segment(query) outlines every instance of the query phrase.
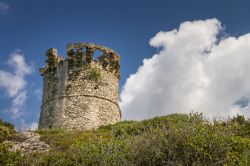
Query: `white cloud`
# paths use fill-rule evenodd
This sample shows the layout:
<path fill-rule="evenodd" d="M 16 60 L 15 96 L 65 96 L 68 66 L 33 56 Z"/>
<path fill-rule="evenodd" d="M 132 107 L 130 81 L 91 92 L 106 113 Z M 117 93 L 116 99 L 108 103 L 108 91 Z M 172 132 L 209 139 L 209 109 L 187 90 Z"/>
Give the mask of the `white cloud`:
<path fill-rule="evenodd" d="M 0 2 L 0 14 L 7 14 L 7 13 L 9 9 L 9 5 L 8 4 L 4 2 Z"/>
<path fill-rule="evenodd" d="M 32 66 L 26 63 L 24 57 L 20 52 L 18 49 L 17 51 L 16 51 L 10 55 L 10 59 L 6 63 L 13 69 L 13 72 L 6 71 L 2 70 L 0 70 L 0 88 L 1 88 L 5 91 L 6 97 L 10 98 L 12 99 L 11 103 L 11 107 L 8 110 L 12 115 L 13 118 L 16 118 L 20 116 L 22 112 L 21 111 L 25 103 L 27 96 L 27 92 L 26 87 L 27 89 L 27 83 L 26 76 L 32 73 L 34 71 L 33 70 Z"/>
<path fill-rule="evenodd" d="M 20 130 L 23 131 L 28 131 L 29 130 L 33 131 L 38 129 L 38 123 L 37 122 L 27 123 L 26 122 L 26 121 L 22 119 L 20 122 Z"/>
<path fill-rule="evenodd" d="M 191 110 L 204 113 L 207 117 L 225 117 L 242 114 L 250 118 L 250 109 L 248 103 L 250 99 L 250 53 L 250 34 L 246 34 L 238 37 L 239 38 L 229 36 L 219 39 L 218 36 L 222 31 L 221 23 L 216 19 L 209 19 L 190 22 L 184 22 L 178 28 L 171 31 L 162 31 L 150 40 L 150 45 L 160 49 L 159 53 L 152 56 L 152 58 L 143 60 L 143 64 L 135 74 L 130 75 L 125 84 L 122 91 L 120 104 L 124 119 L 143 119 L 175 113 L 187 113 Z"/>

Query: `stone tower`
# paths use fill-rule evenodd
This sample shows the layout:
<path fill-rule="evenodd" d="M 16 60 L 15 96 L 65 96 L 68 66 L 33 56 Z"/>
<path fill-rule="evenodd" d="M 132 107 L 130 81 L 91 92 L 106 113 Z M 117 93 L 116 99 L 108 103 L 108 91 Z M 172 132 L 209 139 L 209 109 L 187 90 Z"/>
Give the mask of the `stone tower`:
<path fill-rule="evenodd" d="M 102 125 L 112 124 L 120 120 L 121 116 L 121 112 L 118 104 L 119 96 L 118 92 L 119 90 L 120 68 L 120 59 L 119 55 L 109 48 L 89 43 L 75 43 L 67 45 L 67 58 L 65 59 L 57 54 L 57 49 L 53 48 L 49 49 L 46 53 L 48 58 L 46 62 L 48 64 L 44 67 L 40 68 L 40 72 L 43 77 L 43 94 L 39 124 L 39 129 L 49 129 L 53 128 L 70 129 L 92 129 Z M 94 59 L 95 52 L 101 52 L 101 55 L 96 59 Z"/>

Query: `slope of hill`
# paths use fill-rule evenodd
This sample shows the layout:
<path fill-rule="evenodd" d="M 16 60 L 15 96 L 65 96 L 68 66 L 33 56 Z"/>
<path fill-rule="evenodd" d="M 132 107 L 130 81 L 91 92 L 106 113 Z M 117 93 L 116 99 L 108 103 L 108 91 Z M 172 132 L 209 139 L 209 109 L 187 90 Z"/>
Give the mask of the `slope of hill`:
<path fill-rule="evenodd" d="M 19 152 L 11 152 L 9 149 L 10 147 L 11 146 L 6 143 L 5 142 L 5 141 L 10 139 L 14 139 L 14 134 L 15 136 L 16 132 L 13 125 L 9 123 L 5 122 L 0 119 L 0 164 L 1 166 L 8 165 L 13 165 L 17 164 L 17 163 L 21 158 L 21 153 Z"/>
<path fill-rule="evenodd" d="M 116 124 L 107 126 L 103 126 L 96 130 L 86 131 L 65 131 L 61 130 L 43 131 L 35 131 L 41 135 L 40 139 L 50 145 L 51 151 L 44 153 L 34 153 L 22 156 L 16 162 L 17 165 L 80 165 L 250 165 L 250 120 L 240 116 L 224 121 L 216 121 L 210 122 L 204 119 L 201 114 L 192 114 L 188 115 L 182 114 L 176 114 L 172 115 L 136 122 L 137 121 L 128 121 L 120 122 Z"/>

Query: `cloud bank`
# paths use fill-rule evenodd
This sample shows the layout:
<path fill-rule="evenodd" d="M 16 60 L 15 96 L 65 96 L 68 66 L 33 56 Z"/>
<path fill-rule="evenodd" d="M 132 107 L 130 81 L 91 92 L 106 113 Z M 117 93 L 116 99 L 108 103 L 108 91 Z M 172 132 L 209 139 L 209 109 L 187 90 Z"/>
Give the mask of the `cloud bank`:
<path fill-rule="evenodd" d="M 125 84 L 122 91 L 120 104 L 123 115 L 123 119 L 133 119 L 137 120 L 175 113 L 189 113 L 191 110 L 195 112 L 203 112 L 206 117 L 227 117 L 242 114 L 250 118 L 250 109 L 249 105 L 250 95 L 250 34 L 246 34 L 238 37 L 228 36 L 220 37 L 223 31 L 220 21 L 216 19 L 208 19 L 181 23 L 179 28 L 169 31 L 162 31 L 155 35 L 150 41 L 151 46 L 158 48 L 159 52 L 154 55 L 149 59 L 144 59 L 142 64 L 135 74 L 130 75 Z"/>
<path fill-rule="evenodd" d="M 12 114 L 12 118 L 16 118 L 20 116 L 22 112 L 21 111 L 25 103 L 27 96 L 27 83 L 26 76 L 32 73 L 33 69 L 31 65 L 27 64 L 24 58 L 24 55 L 21 54 L 20 51 L 16 51 L 10 55 L 10 59 L 7 61 L 7 65 L 13 70 L 12 72 L 8 71 L 0 70 L 0 87 L 5 93 L 6 97 L 10 98 L 11 100 L 11 105 L 9 109 L 7 111 Z"/>

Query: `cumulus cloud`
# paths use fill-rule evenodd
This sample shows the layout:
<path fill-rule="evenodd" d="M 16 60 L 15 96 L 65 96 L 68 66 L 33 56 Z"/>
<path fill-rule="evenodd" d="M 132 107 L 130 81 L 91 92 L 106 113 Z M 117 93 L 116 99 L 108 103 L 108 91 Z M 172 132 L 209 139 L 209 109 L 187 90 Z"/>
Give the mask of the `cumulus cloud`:
<path fill-rule="evenodd" d="M 20 52 L 20 50 L 16 51 L 10 55 L 10 59 L 7 61 L 7 65 L 13 69 L 13 71 L 12 72 L 8 71 L 0 70 L 0 88 L 4 90 L 6 97 L 11 98 L 11 106 L 8 110 L 12 115 L 13 118 L 17 118 L 21 115 L 21 111 L 25 103 L 27 96 L 27 89 L 26 91 L 27 83 L 26 76 L 32 73 L 33 69 L 31 65 L 26 63 L 24 56 Z"/>
<path fill-rule="evenodd" d="M 169 31 L 162 31 L 156 34 L 150 41 L 150 45 L 159 49 L 159 52 L 148 59 L 144 59 L 142 64 L 135 74 L 130 75 L 125 84 L 122 91 L 120 104 L 123 114 L 123 119 L 133 119 L 137 120 L 175 113 L 187 113 L 191 111 L 198 112 L 202 112 L 208 117 L 227 117 L 242 114 L 250 118 L 250 110 L 249 106 L 250 94 L 250 88 L 249 84 L 250 80 L 250 33 L 237 37 L 230 36 L 220 37 L 223 31 L 220 21 L 216 19 L 208 19 L 181 23 L 179 28 Z"/>
<path fill-rule="evenodd" d="M 9 9 L 9 5 L 8 4 L 4 2 L 0 2 L 0 14 L 7 14 L 7 13 Z"/>

